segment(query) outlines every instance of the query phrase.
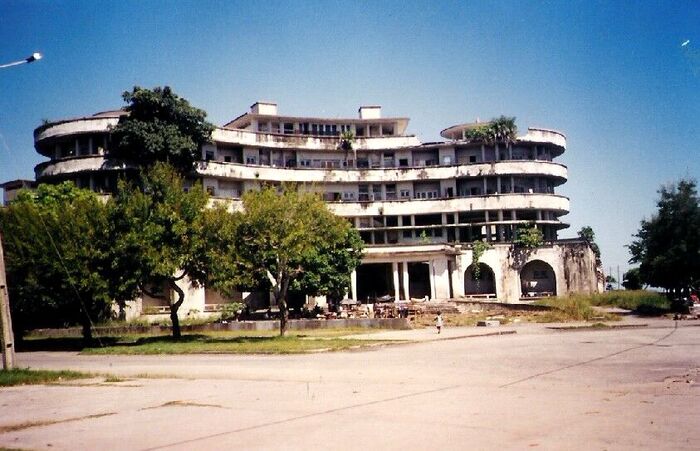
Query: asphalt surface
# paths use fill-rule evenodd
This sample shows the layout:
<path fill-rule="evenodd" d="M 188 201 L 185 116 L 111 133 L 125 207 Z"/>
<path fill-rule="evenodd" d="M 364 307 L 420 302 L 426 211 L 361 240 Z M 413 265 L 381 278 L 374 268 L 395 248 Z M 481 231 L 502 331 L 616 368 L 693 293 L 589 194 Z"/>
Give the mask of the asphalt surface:
<path fill-rule="evenodd" d="M 0 448 L 80 450 L 300 449 L 589 449 L 700 449 L 700 326 L 700 321 L 656 320 L 641 328 L 561 331 L 530 325 L 494 329 L 518 333 L 477 337 L 469 336 L 495 331 L 472 328 L 446 330 L 438 342 L 432 329 L 404 332 L 419 343 L 388 346 L 362 351 L 286 356 L 189 355 L 185 356 L 83 356 L 72 353 L 19 353 L 19 365 L 35 368 L 69 369 L 121 375 L 122 382 L 105 382 L 104 378 L 59 385 L 0 388 Z"/>

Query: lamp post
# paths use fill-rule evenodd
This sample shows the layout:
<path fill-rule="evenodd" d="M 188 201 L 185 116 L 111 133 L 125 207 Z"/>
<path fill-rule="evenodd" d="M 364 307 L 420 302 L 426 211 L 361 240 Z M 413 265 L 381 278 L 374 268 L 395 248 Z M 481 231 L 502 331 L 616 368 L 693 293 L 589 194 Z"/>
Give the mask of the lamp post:
<path fill-rule="evenodd" d="M 33 62 L 39 60 L 43 58 L 42 54 L 38 52 L 36 52 L 31 55 L 25 59 L 13 62 L 0 65 L 0 69 L 19 65 L 24 64 L 32 63 Z"/>
<path fill-rule="evenodd" d="M 15 351 L 12 324 L 9 303 L 9 297 L 6 280 L 5 266 L 1 236 L 0 234 L 0 345 L 2 349 L 3 370 L 11 370 L 14 366 Z M 40 52 L 36 52 L 25 59 L 0 65 L 0 69 L 24 64 L 28 64 L 41 59 L 43 56 Z"/>

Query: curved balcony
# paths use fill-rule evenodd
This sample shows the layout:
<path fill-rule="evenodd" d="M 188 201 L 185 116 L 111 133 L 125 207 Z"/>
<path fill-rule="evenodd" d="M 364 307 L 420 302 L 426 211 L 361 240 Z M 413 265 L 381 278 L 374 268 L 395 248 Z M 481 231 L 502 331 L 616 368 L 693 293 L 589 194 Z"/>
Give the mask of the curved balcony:
<path fill-rule="evenodd" d="M 561 215 L 569 213 L 569 199 L 565 196 L 550 194 L 529 193 L 525 194 L 520 193 L 443 199 L 414 199 L 402 201 L 385 201 L 361 203 L 357 202 L 328 202 L 329 209 L 338 215 L 347 217 L 358 216 L 407 215 L 465 211 L 528 209 L 538 209 L 554 211 Z"/>
<path fill-rule="evenodd" d="M 134 168 L 134 166 L 114 159 L 110 159 L 100 155 L 94 156 L 72 157 L 60 160 L 54 160 L 38 164 L 34 169 L 36 179 L 40 182 L 42 178 L 52 177 L 65 175 L 84 172 L 101 171 L 122 171 L 126 169 Z"/>
<path fill-rule="evenodd" d="M 212 142 L 280 149 L 294 149 L 336 151 L 339 143 L 339 137 L 324 137 L 301 135 L 290 135 L 258 132 L 220 128 L 216 128 L 212 135 Z M 356 138 L 354 144 L 355 150 L 379 150 L 421 146 L 420 140 L 414 136 L 388 136 L 384 137 Z"/>
<path fill-rule="evenodd" d="M 523 176 L 545 176 L 555 178 L 559 185 L 567 180 L 567 167 L 561 164 L 544 161 L 506 161 L 491 163 L 443 166 L 372 169 L 323 169 L 289 168 L 247 165 L 212 161 L 200 163 L 197 172 L 203 176 L 241 180 L 257 180 L 273 182 L 313 183 L 388 183 L 430 180 L 444 180 L 456 178 L 506 175 Z"/>

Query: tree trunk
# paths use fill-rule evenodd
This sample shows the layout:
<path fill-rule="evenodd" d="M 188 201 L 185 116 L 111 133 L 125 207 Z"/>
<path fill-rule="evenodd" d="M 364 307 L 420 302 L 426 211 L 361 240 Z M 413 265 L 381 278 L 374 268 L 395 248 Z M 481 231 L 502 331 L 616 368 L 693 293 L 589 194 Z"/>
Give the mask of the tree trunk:
<path fill-rule="evenodd" d="M 85 346 L 91 346 L 93 340 L 91 323 L 88 317 L 82 320 L 82 330 L 83 342 Z"/>
<path fill-rule="evenodd" d="M 184 301 L 184 291 L 172 280 L 168 282 L 170 287 L 178 294 L 178 300 L 174 303 L 171 302 L 170 307 L 170 317 L 172 324 L 172 336 L 177 339 L 181 338 L 181 331 L 178 314 L 178 310 Z"/>
<path fill-rule="evenodd" d="M 285 299 L 286 298 L 282 298 L 278 301 L 278 305 L 280 313 L 280 336 L 285 336 L 288 326 L 288 312 L 287 303 Z"/>
<path fill-rule="evenodd" d="M 121 321 L 126 321 L 125 301 L 117 301 L 119 309 L 118 316 L 118 320 Z"/>

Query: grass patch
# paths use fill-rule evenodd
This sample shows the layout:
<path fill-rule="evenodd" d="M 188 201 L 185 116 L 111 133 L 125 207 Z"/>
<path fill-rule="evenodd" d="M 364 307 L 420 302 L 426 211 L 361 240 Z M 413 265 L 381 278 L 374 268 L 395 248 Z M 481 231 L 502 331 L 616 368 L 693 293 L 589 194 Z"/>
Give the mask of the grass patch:
<path fill-rule="evenodd" d="M 177 340 L 168 335 L 130 334 L 97 338 L 87 347 L 80 336 L 49 338 L 38 336 L 25 337 L 18 349 L 24 351 L 70 351 L 88 354 L 183 354 L 206 353 L 237 354 L 286 354 L 346 350 L 386 342 L 381 340 L 363 340 L 338 338 L 344 336 L 377 332 L 385 329 L 350 328 L 326 329 L 319 328 L 307 330 L 290 330 L 285 337 L 279 337 L 279 330 L 251 331 L 247 330 L 231 331 L 214 331 L 197 334 L 185 334 L 181 339 Z"/>
<path fill-rule="evenodd" d="M 614 290 L 601 293 L 596 293 L 589 296 L 591 305 L 616 307 L 631 310 L 641 314 L 662 314 L 667 313 L 671 310 L 671 306 L 670 302 L 665 295 L 656 292 L 644 290 Z"/>
<path fill-rule="evenodd" d="M 366 346 L 385 342 L 377 340 L 366 340 L 319 337 L 314 338 L 292 335 L 284 337 L 274 336 L 222 336 L 218 334 L 194 334 L 186 335 L 177 340 L 169 336 L 136 337 L 130 336 L 123 337 L 109 346 L 84 348 L 81 353 L 88 354 L 181 354 L 207 353 L 236 354 L 289 354 L 325 351 L 337 351 Z"/>
<path fill-rule="evenodd" d="M 0 386 L 9 386 L 51 383 L 91 377 L 90 375 L 73 371 L 52 371 L 42 370 L 20 369 L 13 369 L 11 370 L 0 370 Z"/>
<path fill-rule="evenodd" d="M 573 295 L 568 297 L 560 297 L 543 299 L 537 302 L 537 304 L 547 306 L 553 309 L 538 316 L 538 322 L 559 322 L 578 321 L 603 320 L 620 320 L 617 315 L 603 313 L 593 310 L 589 295 Z"/>

